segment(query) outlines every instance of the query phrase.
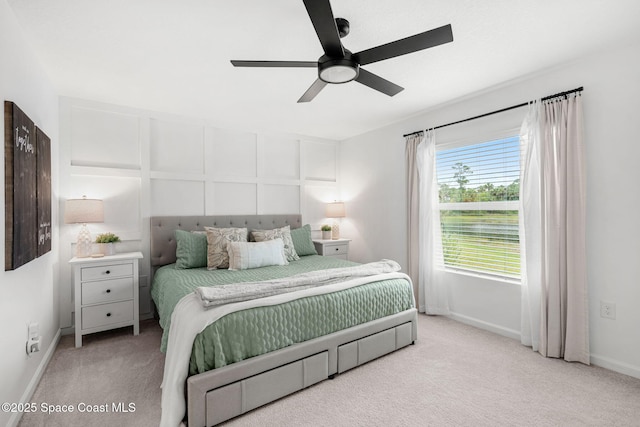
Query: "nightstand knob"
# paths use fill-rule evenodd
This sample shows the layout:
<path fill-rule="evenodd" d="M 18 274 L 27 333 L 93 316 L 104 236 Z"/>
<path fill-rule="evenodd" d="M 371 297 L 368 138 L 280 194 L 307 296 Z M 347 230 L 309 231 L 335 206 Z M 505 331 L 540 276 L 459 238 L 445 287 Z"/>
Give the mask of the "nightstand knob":
<path fill-rule="evenodd" d="M 339 247 L 338 249 L 336 246 L 335 251 L 339 251 Z"/>
<path fill-rule="evenodd" d="M 107 288 L 106 293 L 110 293 L 111 291 L 112 290 L 108 289 Z"/>
<path fill-rule="evenodd" d="M 110 311 L 109 313 L 106 314 L 107 317 L 110 317 L 111 315 Z"/>
<path fill-rule="evenodd" d="M 110 270 L 108 270 L 104 273 L 106 274 L 110 274 Z"/>

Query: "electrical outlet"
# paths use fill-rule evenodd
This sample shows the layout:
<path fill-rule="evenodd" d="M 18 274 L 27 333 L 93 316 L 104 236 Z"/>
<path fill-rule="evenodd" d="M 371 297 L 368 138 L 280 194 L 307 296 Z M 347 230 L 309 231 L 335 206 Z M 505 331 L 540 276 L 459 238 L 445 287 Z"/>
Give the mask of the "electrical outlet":
<path fill-rule="evenodd" d="M 28 324 L 28 339 L 26 343 L 26 352 L 29 357 L 34 353 L 40 351 L 40 342 L 41 338 L 39 335 L 39 324 L 35 322 Z"/>
<path fill-rule="evenodd" d="M 600 315 L 602 318 L 606 318 L 614 320 L 616 319 L 616 304 L 611 302 L 600 301 Z"/>

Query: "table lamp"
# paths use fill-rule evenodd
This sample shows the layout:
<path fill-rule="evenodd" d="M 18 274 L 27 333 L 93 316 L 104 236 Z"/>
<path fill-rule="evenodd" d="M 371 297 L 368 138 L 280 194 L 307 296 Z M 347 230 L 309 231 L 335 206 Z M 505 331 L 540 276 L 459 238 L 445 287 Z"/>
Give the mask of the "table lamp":
<path fill-rule="evenodd" d="M 82 224 L 77 238 L 76 253 L 76 257 L 87 257 L 92 255 L 92 246 L 93 242 L 88 228 L 86 224 L 103 222 L 104 218 L 103 201 L 98 199 L 88 199 L 84 195 L 82 199 L 68 199 L 65 203 L 65 212 L 64 219 L 66 224 L 77 223 Z"/>
<path fill-rule="evenodd" d="M 346 216 L 345 213 L 345 206 L 343 202 L 334 202 L 326 204 L 326 208 L 325 215 L 328 218 L 333 218 L 334 220 L 332 226 L 332 240 L 336 240 L 340 238 L 339 224 L 338 219 Z"/>

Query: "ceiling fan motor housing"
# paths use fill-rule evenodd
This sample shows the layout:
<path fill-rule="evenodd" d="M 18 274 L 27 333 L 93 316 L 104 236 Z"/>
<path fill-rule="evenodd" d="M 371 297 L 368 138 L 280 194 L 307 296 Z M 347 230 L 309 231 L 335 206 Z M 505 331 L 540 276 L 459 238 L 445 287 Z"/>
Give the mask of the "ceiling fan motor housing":
<path fill-rule="evenodd" d="M 359 74 L 359 65 L 353 58 L 352 54 L 345 49 L 345 54 L 343 58 L 333 58 L 323 55 L 318 61 L 318 75 L 321 80 L 327 83 L 336 84 L 346 83 L 356 79 Z"/>
<path fill-rule="evenodd" d="M 350 25 L 349 21 L 343 18 L 336 18 L 335 20 L 337 29 L 338 31 L 339 37 L 342 38 L 346 37 L 349 33 L 350 29 Z"/>

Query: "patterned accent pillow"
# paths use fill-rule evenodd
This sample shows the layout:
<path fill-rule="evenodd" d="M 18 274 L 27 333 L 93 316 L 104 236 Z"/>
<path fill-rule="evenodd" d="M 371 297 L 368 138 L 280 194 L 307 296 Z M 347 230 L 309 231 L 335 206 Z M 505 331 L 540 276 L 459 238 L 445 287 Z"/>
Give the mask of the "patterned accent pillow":
<path fill-rule="evenodd" d="M 248 228 L 223 228 L 205 227 L 207 238 L 207 267 L 209 270 L 218 269 L 226 269 L 229 265 L 229 259 L 227 249 L 227 242 L 247 242 Z"/>
<path fill-rule="evenodd" d="M 311 228 L 309 224 L 307 224 L 302 227 L 295 229 L 291 229 L 291 235 L 295 250 L 298 256 L 317 255 L 317 252 L 311 238 Z"/>
<path fill-rule="evenodd" d="M 287 226 L 271 230 L 253 230 L 251 234 L 255 241 L 258 242 L 280 238 L 283 240 L 285 254 L 288 261 L 294 261 L 300 259 L 296 251 L 292 240 L 290 227 L 288 224 Z"/>
<path fill-rule="evenodd" d="M 203 267 L 207 266 L 207 238 L 205 232 L 189 232 L 182 230 L 176 230 L 175 234 L 177 246 L 176 251 L 176 269 L 186 269 Z"/>

